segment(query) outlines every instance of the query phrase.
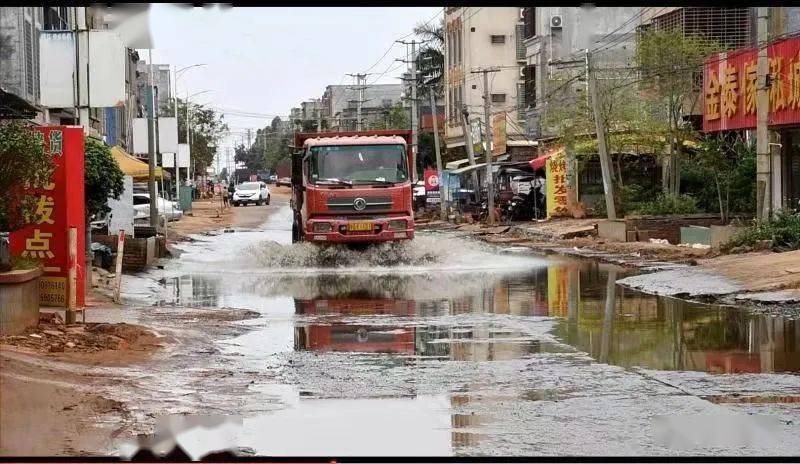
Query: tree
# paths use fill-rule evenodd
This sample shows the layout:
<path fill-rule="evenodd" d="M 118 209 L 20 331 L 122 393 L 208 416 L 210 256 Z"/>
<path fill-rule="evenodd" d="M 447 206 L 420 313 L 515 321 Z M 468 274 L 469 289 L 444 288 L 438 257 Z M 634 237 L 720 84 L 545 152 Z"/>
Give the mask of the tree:
<path fill-rule="evenodd" d="M 697 179 L 695 183 L 696 193 L 702 203 L 710 197 L 715 198 L 721 218 L 724 224 L 728 222 L 732 205 L 735 212 L 753 212 L 755 208 L 755 184 L 753 180 L 756 174 L 755 163 L 756 156 L 754 148 L 742 140 L 740 136 L 732 136 L 728 134 L 716 134 L 705 137 L 699 144 L 696 151 L 692 157 L 687 170 L 689 175 Z M 708 182 L 713 179 L 713 183 Z"/>
<path fill-rule="evenodd" d="M 192 103 L 189 106 L 191 122 L 190 126 L 191 132 L 191 152 L 194 165 L 194 175 L 202 175 L 211 164 L 213 160 L 219 140 L 228 131 L 228 127 L 224 120 L 224 116 L 205 106 Z M 178 135 L 180 143 L 186 143 L 186 101 L 178 98 Z"/>
<path fill-rule="evenodd" d="M 92 218 L 100 217 L 110 211 L 107 202 L 109 198 L 118 199 L 124 189 L 123 179 L 124 175 L 112 154 L 110 147 L 100 140 L 86 136 L 85 141 L 85 169 L 84 173 L 86 218 L 88 223 Z"/>
<path fill-rule="evenodd" d="M 42 134 L 18 122 L 0 125 L 0 158 L 3 164 L 0 174 L 0 231 L 9 232 L 19 229 L 36 220 L 37 197 L 26 193 L 26 186 L 42 187 L 48 184 L 54 168 L 51 155 L 45 152 Z M 11 269 L 10 258 L 5 240 L 0 240 L 0 273 Z"/>
<path fill-rule="evenodd" d="M 45 152 L 42 134 L 18 122 L 13 122 L 9 124 L 0 125 L 0 156 L 3 166 L 0 172 L 0 231 L 10 232 L 24 227 L 35 219 L 36 197 L 26 193 L 25 186 L 42 187 L 48 183 L 54 168 L 51 155 Z"/>
<path fill-rule="evenodd" d="M 428 85 L 433 85 L 436 97 L 440 97 L 443 95 L 444 57 L 445 34 L 444 33 L 444 18 L 436 24 L 428 23 L 420 23 L 414 29 L 414 33 L 423 40 L 419 52 L 417 59 L 417 70 L 419 82 L 426 85 L 420 85 L 418 89 L 418 98 L 428 101 L 429 97 L 429 89 Z"/>
<path fill-rule="evenodd" d="M 667 147 L 663 172 L 663 193 L 679 194 L 680 189 L 680 162 L 685 141 L 695 138 L 695 132 L 692 126 L 683 116 L 696 107 L 701 88 L 696 84 L 702 74 L 704 60 L 709 55 L 723 48 L 716 43 L 699 36 L 686 35 L 681 31 L 648 31 L 641 34 L 638 41 L 636 53 L 637 66 L 642 77 L 640 92 L 643 102 L 649 105 L 649 112 L 651 116 L 664 122 L 663 137 Z"/>
<path fill-rule="evenodd" d="M 228 177 L 228 171 L 227 167 L 223 167 L 221 171 L 219 176 L 220 180 L 227 181 Z"/>
<path fill-rule="evenodd" d="M 408 129 L 410 126 L 410 119 L 408 110 L 400 103 L 397 103 L 393 106 L 387 105 L 382 108 L 382 116 L 380 119 L 376 119 L 372 125 L 371 129 Z"/>

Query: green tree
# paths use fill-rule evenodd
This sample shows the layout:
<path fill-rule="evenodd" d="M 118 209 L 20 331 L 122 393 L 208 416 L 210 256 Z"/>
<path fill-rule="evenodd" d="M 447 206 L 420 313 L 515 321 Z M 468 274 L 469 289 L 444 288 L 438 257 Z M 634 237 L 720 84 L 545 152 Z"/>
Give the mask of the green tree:
<path fill-rule="evenodd" d="M 417 58 L 417 66 L 419 82 L 426 85 L 421 85 L 418 89 L 418 97 L 427 102 L 429 99 L 429 85 L 433 86 L 437 98 L 442 97 L 443 93 L 444 59 L 444 47 L 445 43 L 444 24 L 444 18 L 439 23 L 420 23 L 414 29 L 415 35 L 423 40 Z"/>
<path fill-rule="evenodd" d="M 697 137 L 692 124 L 683 117 L 693 111 L 698 103 L 701 90 L 697 84 L 702 73 L 704 60 L 712 53 L 723 49 L 720 45 L 701 36 L 687 35 L 680 31 L 646 31 L 639 36 L 636 53 L 637 66 L 641 76 L 640 97 L 647 106 L 649 115 L 662 123 L 660 129 L 667 148 L 664 158 L 663 181 L 663 193 L 679 194 L 680 188 L 680 164 L 686 141 Z"/>
<path fill-rule="evenodd" d="M 393 106 L 388 105 L 383 107 L 382 112 L 382 118 L 376 119 L 372 125 L 371 129 L 410 129 L 410 118 L 408 109 L 404 107 L 401 103 L 397 103 Z"/>
<path fill-rule="evenodd" d="M 191 132 L 191 149 L 194 171 L 194 175 L 201 175 L 205 173 L 207 167 L 211 165 L 219 140 L 228 131 L 228 127 L 224 120 L 224 116 L 214 110 L 203 105 L 190 103 L 189 108 L 191 122 L 190 126 Z M 186 126 L 187 106 L 185 101 L 178 98 L 178 131 L 179 143 L 186 143 Z"/>
<path fill-rule="evenodd" d="M 34 220 L 34 215 L 36 204 L 36 197 L 25 193 L 25 185 L 41 187 L 48 183 L 53 170 L 52 156 L 45 152 L 42 134 L 17 121 L 12 123 L 0 125 L 0 156 L 3 166 L 0 170 L 0 189 L 3 193 L 0 197 L 0 231 L 9 232 L 22 228 Z"/>
<path fill-rule="evenodd" d="M 107 202 L 109 198 L 118 199 L 124 189 L 123 179 L 124 175 L 111 152 L 111 148 L 103 142 L 91 137 L 85 137 L 85 169 L 84 173 L 86 218 L 88 223 L 93 218 L 100 217 L 110 211 Z"/>

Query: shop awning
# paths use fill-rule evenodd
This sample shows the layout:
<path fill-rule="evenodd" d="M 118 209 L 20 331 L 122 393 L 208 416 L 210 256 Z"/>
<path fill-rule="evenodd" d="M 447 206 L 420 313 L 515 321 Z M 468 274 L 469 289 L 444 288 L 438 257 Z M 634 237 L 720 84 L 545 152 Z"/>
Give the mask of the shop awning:
<path fill-rule="evenodd" d="M 545 167 L 546 162 L 549 157 L 563 153 L 565 150 L 563 146 L 555 148 L 546 154 L 530 160 L 529 164 L 531 168 L 535 170 L 542 169 Z"/>
<path fill-rule="evenodd" d="M 148 164 L 141 161 L 126 152 L 119 146 L 115 146 L 111 148 L 112 155 L 125 175 L 129 175 L 135 179 L 145 179 L 149 177 L 149 168 Z M 162 178 L 162 168 L 157 166 L 155 169 L 155 177 Z"/>

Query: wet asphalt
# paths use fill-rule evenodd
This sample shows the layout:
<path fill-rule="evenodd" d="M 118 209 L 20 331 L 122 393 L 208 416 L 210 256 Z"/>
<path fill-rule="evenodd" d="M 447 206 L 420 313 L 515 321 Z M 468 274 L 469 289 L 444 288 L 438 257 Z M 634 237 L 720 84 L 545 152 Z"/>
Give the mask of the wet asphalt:
<path fill-rule="evenodd" d="M 800 326 L 795 320 L 653 296 L 620 287 L 614 281 L 632 274 L 621 267 L 486 245 L 441 232 L 421 232 L 413 242 L 359 250 L 290 243 L 291 213 L 285 200 L 276 198 L 264 211 L 263 225 L 195 237 L 197 241 L 180 244 L 181 255 L 158 269 L 125 281 L 124 301 L 139 320 L 177 341 L 149 364 L 96 373 L 114 378 L 105 393 L 124 400 L 131 411 L 123 436 L 150 430 L 159 417 L 172 414 L 236 416 L 242 419 L 231 441 L 251 454 L 282 456 L 702 455 L 796 455 L 800 445 Z M 188 432 L 183 439 L 199 453 L 209 444 Z"/>

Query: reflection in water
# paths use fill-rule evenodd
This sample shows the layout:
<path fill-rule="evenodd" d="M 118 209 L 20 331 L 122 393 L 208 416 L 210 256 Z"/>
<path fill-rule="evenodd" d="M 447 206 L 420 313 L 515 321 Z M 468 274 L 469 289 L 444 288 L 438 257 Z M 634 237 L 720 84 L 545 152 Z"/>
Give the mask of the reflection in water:
<path fill-rule="evenodd" d="M 684 370 L 728 373 L 743 372 L 800 372 L 800 326 L 794 320 L 755 314 L 737 309 L 687 303 L 679 300 L 645 294 L 613 284 L 625 271 L 615 266 L 581 261 L 564 261 L 526 272 L 508 274 L 478 273 L 436 275 L 416 274 L 323 274 L 289 277 L 237 275 L 235 283 L 215 275 L 192 275 L 167 278 L 161 304 L 195 307 L 218 307 L 231 302 L 225 300 L 238 291 L 268 297 L 283 295 L 295 297 L 295 314 L 312 317 L 308 323 L 298 323 L 295 332 L 296 350 L 394 353 L 454 360 L 498 360 L 519 358 L 554 349 L 526 332 L 493 323 L 491 318 L 465 322 L 449 319 L 443 323 L 441 317 L 493 315 L 558 318 L 553 334 L 560 340 L 590 355 L 598 361 L 626 367 L 637 366 L 663 370 Z"/>
<path fill-rule="evenodd" d="M 480 285 L 450 286 L 439 288 L 439 298 L 420 298 L 402 291 L 419 287 L 418 276 L 389 276 L 369 280 L 367 287 L 360 287 L 347 276 L 326 276 L 324 298 L 295 299 L 297 314 L 334 316 L 319 323 L 313 322 L 296 329 L 296 350 L 400 353 L 454 360 L 498 360 L 520 358 L 542 351 L 542 343 L 522 331 L 494 326 L 489 319 L 480 324 L 426 325 L 420 318 L 474 314 L 557 317 L 554 335 L 564 342 L 588 353 L 598 361 L 625 367 L 636 366 L 665 370 L 685 370 L 732 373 L 737 372 L 775 372 L 800 370 L 800 355 L 797 343 L 800 327 L 792 320 L 754 314 L 741 310 L 696 304 L 645 294 L 615 285 L 623 270 L 614 266 L 575 261 L 563 263 L 523 274 L 486 276 Z M 370 319 L 353 320 L 344 316 L 394 316 L 395 325 L 370 324 Z M 391 298 L 376 290 L 383 281 L 390 290 Z"/>

